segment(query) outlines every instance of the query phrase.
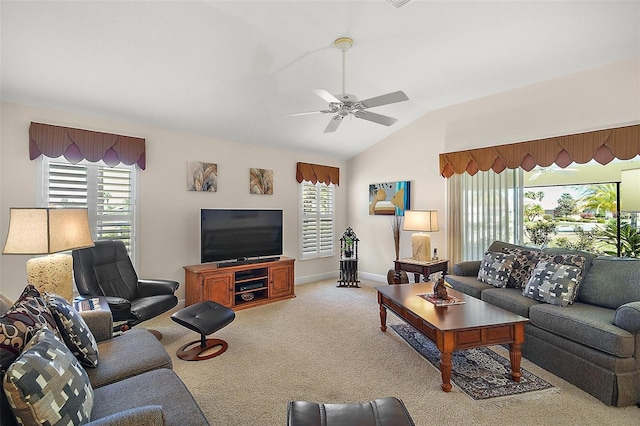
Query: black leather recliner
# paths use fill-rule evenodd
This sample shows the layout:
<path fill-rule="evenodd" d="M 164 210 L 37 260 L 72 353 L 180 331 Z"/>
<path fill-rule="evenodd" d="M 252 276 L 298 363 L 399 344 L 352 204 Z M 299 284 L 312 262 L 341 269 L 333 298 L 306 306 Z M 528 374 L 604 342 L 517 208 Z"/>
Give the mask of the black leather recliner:
<path fill-rule="evenodd" d="M 168 280 L 144 279 L 139 279 L 133 266 L 123 242 L 116 240 L 100 240 L 94 242 L 96 246 L 72 251 L 74 276 L 79 295 L 87 297 L 105 296 L 111 310 L 114 323 L 120 323 L 113 329 L 123 331 L 140 323 L 168 311 L 177 305 L 178 299 L 174 294 L 179 286 L 178 282 Z"/>

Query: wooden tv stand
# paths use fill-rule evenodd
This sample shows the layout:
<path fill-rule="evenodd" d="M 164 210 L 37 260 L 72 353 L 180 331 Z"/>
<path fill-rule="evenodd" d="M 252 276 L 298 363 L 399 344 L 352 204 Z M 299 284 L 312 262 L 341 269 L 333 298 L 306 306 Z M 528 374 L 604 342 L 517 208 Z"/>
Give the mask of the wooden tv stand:
<path fill-rule="evenodd" d="M 294 297 L 294 258 L 281 257 L 276 261 L 268 261 L 257 263 L 237 264 L 219 267 L 217 263 L 210 263 L 185 266 L 185 305 L 187 306 L 207 300 L 216 302 L 235 310 L 248 308 Z"/>

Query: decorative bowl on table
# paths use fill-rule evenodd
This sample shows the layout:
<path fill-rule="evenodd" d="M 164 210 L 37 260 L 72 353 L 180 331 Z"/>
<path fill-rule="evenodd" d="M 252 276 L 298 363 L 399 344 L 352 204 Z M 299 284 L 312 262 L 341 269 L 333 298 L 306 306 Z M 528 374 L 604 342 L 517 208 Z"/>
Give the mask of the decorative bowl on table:
<path fill-rule="evenodd" d="M 242 293 L 241 296 L 242 300 L 246 301 L 250 301 L 254 299 L 254 293 Z"/>

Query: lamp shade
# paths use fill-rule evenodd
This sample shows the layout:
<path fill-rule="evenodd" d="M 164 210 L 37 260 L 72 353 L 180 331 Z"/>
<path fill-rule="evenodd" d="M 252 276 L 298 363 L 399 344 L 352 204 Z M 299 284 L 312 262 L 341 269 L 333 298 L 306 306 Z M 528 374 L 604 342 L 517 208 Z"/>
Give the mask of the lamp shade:
<path fill-rule="evenodd" d="M 27 208 L 11 208 L 9 228 L 6 242 L 2 254 L 48 254 L 86 247 L 90 247 L 94 245 L 90 232 L 87 209 Z"/>
<path fill-rule="evenodd" d="M 437 211 L 433 210 L 406 210 L 405 213 L 403 226 L 403 230 L 408 231 L 414 231 L 429 232 L 438 231 Z"/>

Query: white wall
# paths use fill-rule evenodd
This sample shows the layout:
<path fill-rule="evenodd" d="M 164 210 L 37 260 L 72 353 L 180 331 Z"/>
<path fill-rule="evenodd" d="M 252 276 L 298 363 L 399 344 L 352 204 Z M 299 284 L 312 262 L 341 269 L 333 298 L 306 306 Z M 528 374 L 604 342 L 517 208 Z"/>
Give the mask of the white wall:
<path fill-rule="evenodd" d="M 394 244 L 390 217 L 370 215 L 368 210 L 369 196 L 368 192 L 369 184 L 398 181 L 411 181 L 410 209 L 437 210 L 439 215 L 440 231 L 431 233 L 431 246 L 438 249 L 441 258 L 444 254 L 445 204 L 444 179 L 439 174 L 438 155 L 444 148 L 441 135 L 425 133 L 425 127 L 412 124 L 349 161 L 350 179 L 348 183 L 349 205 L 348 223 L 358 235 L 360 242 L 359 246 L 360 270 L 364 272 L 364 277 L 386 282 L 386 272 L 392 268 L 395 257 Z M 411 257 L 410 232 L 401 232 L 401 244 L 400 257 Z"/>
<path fill-rule="evenodd" d="M 335 166 L 341 168 L 341 181 L 348 181 L 345 161 L 310 154 L 271 149 L 128 123 L 111 121 L 22 105 L 3 103 L 1 114 L 2 126 L 0 146 L 0 189 L 0 241 L 5 242 L 8 225 L 8 212 L 10 207 L 23 207 L 36 206 L 36 162 L 28 159 L 28 129 L 31 121 L 146 138 L 147 169 L 139 173 L 139 232 L 138 273 L 142 278 L 166 278 L 184 282 L 183 266 L 199 263 L 199 212 L 201 208 L 276 208 L 284 210 L 284 256 L 298 258 L 298 185 L 295 179 L 296 162 L 300 161 Z M 2 255 L 0 259 L 0 291 L 14 300 L 26 284 L 26 260 L 30 257 L 17 255 Z M 195 161 L 218 163 L 218 190 L 215 194 L 186 191 L 186 161 Z M 335 257 L 316 260 L 297 261 L 295 265 L 296 282 L 304 282 L 337 274 L 338 262 Z M 249 170 L 252 166 L 274 170 L 274 195 L 249 195 Z M 346 185 L 341 185 L 336 189 L 337 209 L 336 223 L 338 231 L 346 227 Z M 180 299 L 184 299 L 184 285 L 177 291 Z"/>
<path fill-rule="evenodd" d="M 35 202 L 35 163 L 28 160 L 28 125 L 33 121 L 143 137 L 147 140 L 147 170 L 140 173 L 140 249 L 139 270 L 140 276 L 172 278 L 183 282 L 182 266 L 199 261 L 197 213 L 201 207 L 235 207 L 284 208 L 286 222 L 291 224 L 285 233 L 285 255 L 297 257 L 297 185 L 295 181 L 295 162 L 300 161 L 340 166 L 342 184 L 337 191 L 337 231 L 351 225 L 360 238 L 360 276 L 386 281 L 386 272 L 393 266 L 394 252 L 390 217 L 368 215 L 368 184 L 407 179 L 412 182 L 412 209 L 438 209 L 442 230 L 432 233 L 432 247 L 438 247 L 441 257 L 446 257 L 446 180 L 439 175 L 439 153 L 522 141 L 636 123 L 640 123 L 640 58 L 634 58 L 445 108 L 431 112 L 345 163 L 336 159 L 246 145 L 188 134 L 13 104 L 2 104 L 0 154 L 0 241 L 4 242 L 8 225 L 8 208 L 14 206 L 32 206 Z M 190 160 L 216 162 L 219 168 L 219 191 L 215 193 L 193 193 L 185 190 L 185 163 Z M 0 290 L 12 299 L 16 297 L 26 281 L 25 256 L 0 256 Z M 272 196 L 249 195 L 248 190 L 248 171 L 250 167 L 274 169 L 276 193 Z M 296 282 L 304 282 L 334 274 L 337 268 L 337 259 L 296 262 Z M 400 257 L 410 257 L 410 232 L 402 232 Z M 184 298 L 184 288 L 178 294 Z"/>
<path fill-rule="evenodd" d="M 350 160 L 348 166 L 351 178 L 348 182 L 349 205 L 348 225 L 353 227 L 360 237 L 360 268 L 369 277 L 386 281 L 386 271 L 392 267 L 395 254 L 388 218 L 368 215 L 368 184 L 378 182 L 407 180 L 412 181 L 411 208 L 438 210 L 442 230 L 431 234 L 432 247 L 438 247 L 441 259 L 447 256 L 446 236 L 446 180 L 439 176 L 439 153 L 517 142 L 619 126 L 640 123 L 640 57 L 631 59 L 584 71 L 430 112 L 418 120 Z M 400 257 L 411 257 L 410 232 L 402 232 Z"/>

